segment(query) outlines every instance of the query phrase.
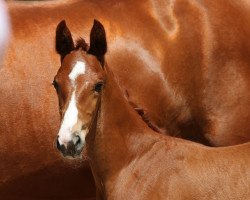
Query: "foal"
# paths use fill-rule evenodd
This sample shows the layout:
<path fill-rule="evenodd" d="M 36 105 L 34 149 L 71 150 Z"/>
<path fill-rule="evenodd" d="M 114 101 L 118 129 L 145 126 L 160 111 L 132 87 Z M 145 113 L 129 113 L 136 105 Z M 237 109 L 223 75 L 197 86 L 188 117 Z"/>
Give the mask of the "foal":
<path fill-rule="evenodd" d="M 169 199 L 173 200 L 184 199 L 247 199 L 250 195 L 250 143 L 236 146 L 220 148 L 213 148 L 180 139 L 158 134 L 148 127 L 127 101 L 112 72 L 105 62 L 104 57 L 106 50 L 105 32 L 101 24 L 96 20 L 91 31 L 90 48 L 86 47 L 82 41 L 79 50 L 73 51 L 65 56 L 63 52 L 68 42 L 57 45 L 57 49 L 63 58 L 62 66 L 55 78 L 54 84 L 58 93 L 61 114 L 63 119 L 58 138 L 58 148 L 66 155 L 76 156 L 80 154 L 85 143 L 86 138 L 87 154 L 95 180 L 97 188 L 97 199 Z M 66 26 L 62 22 L 61 29 L 66 33 Z"/>

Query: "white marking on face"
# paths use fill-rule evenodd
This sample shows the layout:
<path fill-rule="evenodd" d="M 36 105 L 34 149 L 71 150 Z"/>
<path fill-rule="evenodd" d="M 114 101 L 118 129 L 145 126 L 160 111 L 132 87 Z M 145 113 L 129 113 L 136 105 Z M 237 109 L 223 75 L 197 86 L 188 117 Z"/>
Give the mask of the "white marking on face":
<path fill-rule="evenodd" d="M 74 82 L 79 75 L 84 74 L 85 74 L 85 69 L 86 71 L 85 67 L 85 63 L 81 61 L 77 61 L 70 74 L 69 75 L 70 80 L 73 82 Z"/>
<path fill-rule="evenodd" d="M 83 141 L 85 137 L 86 133 L 85 134 L 86 131 L 81 130 L 81 126 L 79 126 L 78 111 L 76 104 L 76 96 L 75 92 L 76 90 L 76 86 L 75 81 L 79 75 L 84 74 L 85 74 L 86 67 L 85 69 L 85 63 L 82 61 L 77 61 L 69 75 L 69 79 L 71 80 L 73 87 L 73 92 L 67 109 L 64 115 L 58 135 L 59 136 L 58 140 L 61 145 L 64 144 L 65 146 L 66 144 L 74 139 L 74 131 L 76 131 L 79 135 Z M 86 87 L 88 83 L 86 81 Z"/>
<path fill-rule="evenodd" d="M 76 106 L 75 90 L 72 94 L 71 99 L 69 103 L 68 107 L 66 111 L 63 119 L 62 122 L 59 132 L 59 137 L 58 139 L 60 144 L 67 144 L 70 140 L 71 142 L 72 136 L 72 132 L 73 128 L 77 122 L 78 118 L 78 110 Z"/>

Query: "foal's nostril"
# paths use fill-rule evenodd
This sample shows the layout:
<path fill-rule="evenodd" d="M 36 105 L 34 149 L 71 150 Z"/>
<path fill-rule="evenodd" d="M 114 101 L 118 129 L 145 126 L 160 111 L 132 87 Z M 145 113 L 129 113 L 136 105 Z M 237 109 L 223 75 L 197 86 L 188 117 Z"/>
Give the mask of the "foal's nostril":
<path fill-rule="evenodd" d="M 75 146 L 77 146 L 81 144 L 81 138 L 79 136 L 75 136 L 74 142 Z"/>
<path fill-rule="evenodd" d="M 59 140 L 59 136 L 56 141 L 56 146 L 58 150 L 64 154 L 66 149 L 66 147 L 65 146 L 60 144 Z"/>
<path fill-rule="evenodd" d="M 57 138 L 56 142 L 56 146 L 58 150 L 61 150 L 61 146 L 58 139 L 60 138 Z"/>

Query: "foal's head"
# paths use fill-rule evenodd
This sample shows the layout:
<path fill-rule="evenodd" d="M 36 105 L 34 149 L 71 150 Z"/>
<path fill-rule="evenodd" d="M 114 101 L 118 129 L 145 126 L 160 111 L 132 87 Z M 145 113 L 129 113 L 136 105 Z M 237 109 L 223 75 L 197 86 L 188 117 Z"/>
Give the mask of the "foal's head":
<path fill-rule="evenodd" d="M 61 119 L 61 124 L 58 135 L 57 142 L 57 148 L 62 152 L 64 156 L 70 156 L 75 157 L 80 155 L 85 143 L 85 137 L 88 133 L 91 120 L 96 107 L 97 99 L 105 81 L 105 75 L 103 70 L 104 60 L 104 55 L 106 52 L 107 48 L 105 32 L 104 28 L 101 23 L 95 20 L 90 35 L 90 46 L 88 46 L 83 39 L 78 40 L 77 44 L 75 46 L 70 32 L 64 20 L 58 24 L 56 31 L 56 49 L 61 58 L 61 66 L 54 79 L 53 84 L 56 90 L 58 96 Z"/>

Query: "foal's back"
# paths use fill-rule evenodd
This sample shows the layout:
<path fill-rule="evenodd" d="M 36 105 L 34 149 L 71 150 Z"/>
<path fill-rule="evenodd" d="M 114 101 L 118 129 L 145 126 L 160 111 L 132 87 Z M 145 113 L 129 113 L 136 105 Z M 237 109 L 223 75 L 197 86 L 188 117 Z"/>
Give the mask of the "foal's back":
<path fill-rule="evenodd" d="M 248 199 L 250 196 L 250 159 L 249 155 L 250 149 L 250 143 L 231 147 L 219 148 L 212 148 L 179 139 L 169 137 L 165 138 L 159 136 L 159 139 L 149 148 L 142 152 L 148 152 L 137 158 L 121 171 L 115 183 L 114 199 L 119 196 L 123 199 L 166 199 L 172 200 L 185 199 L 205 199 L 209 200 L 214 199 L 226 200 L 231 199 Z M 119 188 L 126 188 L 126 191 Z"/>

